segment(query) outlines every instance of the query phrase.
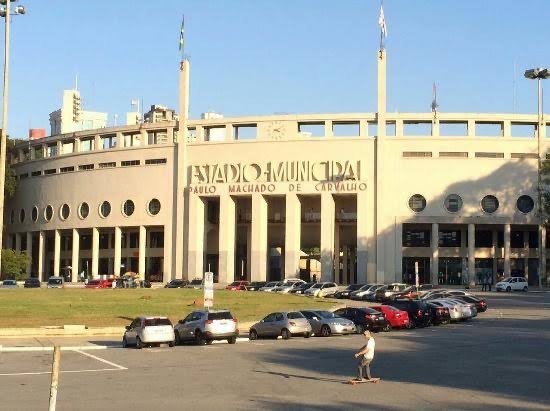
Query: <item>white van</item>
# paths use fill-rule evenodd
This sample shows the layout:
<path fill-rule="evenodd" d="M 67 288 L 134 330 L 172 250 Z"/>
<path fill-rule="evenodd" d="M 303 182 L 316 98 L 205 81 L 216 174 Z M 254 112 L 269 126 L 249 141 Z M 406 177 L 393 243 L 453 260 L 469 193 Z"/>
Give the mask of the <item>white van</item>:
<path fill-rule="evenodd" d="M 64 286 L 64 278 L 62 277 L 53 276 L 49 278 L 47 284 L 47 288 L 63 288 Z"/>

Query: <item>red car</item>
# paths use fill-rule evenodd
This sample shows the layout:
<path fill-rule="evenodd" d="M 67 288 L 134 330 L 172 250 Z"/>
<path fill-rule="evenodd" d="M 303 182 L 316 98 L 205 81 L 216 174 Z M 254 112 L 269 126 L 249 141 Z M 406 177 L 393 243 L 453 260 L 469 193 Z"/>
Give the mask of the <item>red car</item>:
<path fill-rule="evenodd" d="M 236 281 L 230 284 L 225 287 L 226 290 L 234 290 L 232 291 L 246 290 L 246 286 L 250 285 L 248 281 Z"/>
<path fill-rule="evenodd" d="M 389 331 L 392 327 L 399 328 L 410 328 L 410 321 L 408 313 L 391 306 L 385 305 L 377 306 L 370 307 L 383 313 L 388 323 L 388 328 L 390 329 L 384 331 Z"/>
<path fill-rule="evenodd" d="M 96 289 L 103 288 L 112 288 L 112 280 L 103 280 L 98 279 L 94 280 L 91 280 L 86 284 L 85 288 L 92 288 Z"/>

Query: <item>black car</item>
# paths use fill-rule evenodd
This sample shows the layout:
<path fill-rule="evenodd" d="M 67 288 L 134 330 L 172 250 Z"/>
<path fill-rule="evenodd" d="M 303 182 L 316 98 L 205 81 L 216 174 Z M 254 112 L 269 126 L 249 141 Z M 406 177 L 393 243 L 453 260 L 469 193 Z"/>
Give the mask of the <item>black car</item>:
<path fill-rule="evenodd" d="M 400 299 L 388 302 L 386 304 L 407 312 L 412 323 L 417 327 L 424 327 L 429 325 L 431 321 L 431 313 L 429 308 L 426 302 L 421 300 Z"/>
<path fill-rule="evenodd" d="M 352 292 L 358 290 L 366 284 L 349 284 L 345 290 L 337 291 L 335 293 L 333 297 L 338 299 L 345 298 L 350 298 Z"/>
<path fill-rule="evenodd" d="M 410 287 L 405 284 L 397 283 L 393 283 L 381 288 L 376 291 L 374 298 L 376 302 L 381 302 L 390 301 L 395 299 L 394 295 L 399 293 Z"/>
<path fill-rule="evenodd" d="M 449 323 L 451 319 L 449 309 L 445 307 L 429 302 L 426 303 L 429 308 L 431 317 L 431 323 L 435 325 L 445 324 Z"/>
<path fill-rule="evenodd" d="M 306 290 L 310 288 L 317 283 L 313 282 L 307 282 L 309 283 L 302 284 L 299 286 L 290 290 L 289 293 L 290 294 L 298 294 L 303 295 L 305 291 Z"/>
<path fill-rule="evenodd" d="M 178 279 L 174 279 L 172 280 L 166 284 L 164 288 L 185 288 L 185 286 L 189 284 L 189 281 L 188 280 Z"/>
<path fill-rule="evenodd" d="M 140 287 L 143 288 L 151 288 L 152 286 L 152 282 L 151 284 L 150 280 L 145 279 L 140 281 Z"/>
<path fill-rule="evenodd" d="M 34 277 L 29 277 L 31 278 L 27 278 L 24 283 L 24 288 L 40 288 L 41 286 L 40 280 L 38 278 Z"/>
<path fill-rule="evenodd" d="M 245 286 L 245 289 L 248 291 L 257 291 L 267 283 L 266 281 L 254 281 L 256 282 L 251 282 L 250 284 Z"/>
<path fill-rule="evenodd" d="M 383 313 L 373 309 L 365 307 L 360 308 L 356 307 L 346 307 L 334 311 L 334 314 L 348 319 L 354 322 L 358 334 L 362 334 L 366 330 L 377 332 L 386 328 L 387 326 L 387 321 Z"/>
<path fill-rule="evenodd" d="M 472 303 L 475 304 L 478 313 L 484 312 L 487 310 L 488 306 L 485 300 L 484 299 L 480 299 L 472 296 L 453 296 L 454 299 L 457 299 L 468 303 Z"/>

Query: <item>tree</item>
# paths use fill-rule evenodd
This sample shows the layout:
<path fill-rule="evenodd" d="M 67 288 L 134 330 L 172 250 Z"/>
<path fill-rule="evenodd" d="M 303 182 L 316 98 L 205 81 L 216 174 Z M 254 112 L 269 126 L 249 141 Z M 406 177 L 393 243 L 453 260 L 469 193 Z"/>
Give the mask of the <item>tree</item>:
<path fill-rule="evenodd" d="M 17 252 L 11 249 L 2 249 L 1 254 L 1 274 L 4 279 L 8 278 L 13 279 L 20 280 L 26 277 L 27 266 L 28 267 L 30 263 L 30 259 L 28 255 L 25 251 L 21 252 Z"/>
<path fill-rule="evenodd" d="M 17 186 L 17 180 L 16 175 L 8 160 L 9 156 L 6 156 L 5 177 L 4 196 L 4 200 L 11 198 L 15 193 Z M 11 139 L 7 138 L 7 152 L 14 150 L 16 145 L 22 142 L 24 140 Z"/>

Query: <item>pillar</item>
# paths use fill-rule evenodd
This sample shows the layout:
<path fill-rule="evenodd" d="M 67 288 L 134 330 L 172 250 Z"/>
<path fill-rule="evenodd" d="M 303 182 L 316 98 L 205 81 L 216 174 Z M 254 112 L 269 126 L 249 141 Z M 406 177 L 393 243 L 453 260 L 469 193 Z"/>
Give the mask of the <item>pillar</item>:
<path fill-rule="evenodd" d="M 474 287 L 476 282 L 475 263 L 475 224 L 470 223 L 468 226 L 468 268 L 469 286 Z"/>
<path fill-rule="evenodd" d="M 94 227 L 92 230 L 92 279 L 94 279 L 98 278 L 99 272 L 98 274 L 99 252 L 99 233 L 98 229 Z"/>
<path fill-rule="evenodd" d="M 139 226 L 139 248 L 138 273 L 140 280 L 145 280 L 146 260 L 146 247 L 147 231 L 145 226 Z"/>
<path fill-rule="evenodd" d="M 497 256 L 498 240 L 498 234 L 497 230 L 493 229 L 492 232 L 492 284 L 496 284 L 496 276 L 498 269 L 498 260 Z"/>
<path fill-rule="evenodd" d="M 395 279 L 396 282 L 405 282 L 403 279 L 403 250 L 402 252 L 403 246 L 403 225 L 402 221 L 396 219 L 395 226 L 395 268 L 396 272 Z"/>
<path fill-rule="evenodd" d="M 431 284 L 438 285 L 439 271 L 439 227 L 438 223 L 432 223 L 431 240 Z"/>
<path fill-rule="evenodd" d="M 503 273 L 505 277 L 509 277 L 511 272 L 510 257 L 510 251 L 511 229 L 511 225 L 509 224 L 505 224 L 504 227 L 504 273 Z"/>
<path fill-rule="evenodd" d="M 267 215 L 267 202 L 265 198 L 262 194 L 256 193 L 252 195 L 252 213 L 251 236 L 251 257 L 250 261 L 251 269 L 251 281 L 259 281 L 266 280 L 267 274 L 267 230 L 268 226 Z"/>
<path fill-rule="evenodd" d="M 335 212 L 335 204 L 333 196 L 330 192 L 323 192 L 321 195 L 321 281 L 333 281 L 333 266 L 334 244 Z"/>
<path fill-rule="evenodd" d="M 540 264 L 539 281 L 539 285 L 545 282 L 547 283 L 546 274 L 546 226 L 543 224 L 539 226 L 539 240 L 538 247 Z"/>
<path fill-rule="evenodd" d="M 235 254 L 236 232 L 236 217 L 235 202 L 231 195 L 220 195 L 219 240 L 219 257 L 218 270 L 220 283 L 232 283 L 235 279 Z"/>
<path fill-rule="evenodd" d="M 61 237 L 60 230 L 55 230 L 54 233 L 54 276 L 59 276 L 60 274 L 60 255 L 61 241 Z"/>
<path fill-rule="evenodd" d="M 362 191 L 359 191 L 356 196 L 357 221 L 356 225 L 357 245 L 356 243 L 357 251 L 357 283 L 368 283 L 368 273 L 369 253 L 368 240 L 371 233 L 369 233 L 369 220 L 372 210 L 369 210 L 368 194 L 366 190 Z M 338 249 L 337 248 L 339 254 L 339 247 Z"/>
<path fill-rule="evenodd" d="M 299 273 L 301 238 L 301 203 L 296 193 L 292 192 L 286 194 L 285 215 L 285 278 L 299 278 Z"/>
<path fill-rule="evenodd" d="M 340 242 L 340 230 L 341 228 L 339 223 L 335 223 L 334 242 L 334 281 L 338 284 L 342 284 L 342 278 L 340 274 L 340 251 L 341 247 Z"/>
<path fill-rule="evenodd" d="M 39 237 L 38 268 L 38 277 L 40 281 L 44 281 L 44 277 L 45 255 L 45 231 L 40 231 L 39 233 Z"/>
<path fill-rule="evenodd" d="M 203 199 L 200 196 L 189 194 L 189 232 L 188 255 L 188 264 L 187 277 L 183 277 L 190 280 L 196 278 L 202 278 L 204 270 L 204 241 L 205 235 L 204 231 L 205 221 L 205 207 Z"/>
<path fill-rule="evenodd" d="M 15 233 L 15 251 L 17 252 L 21 252 L 21 233 Z"/>
<path fill-rule="evenodd" d="M 523 247 L 525 255 L 524 258 L 524 274 L 527 281 L 528 281 L 530 273 L 529 270 L 529 232 L 530 231 L 527 230 L 523 231 Z"/>
<path fill-rule="evenodd" d="M 30 263 L 27 267 L 26 273 L 29 278 L 32 270 L 33 263 L 32 265 L 32 254 L 33 256 L 32 249 L 32 232 L 27 232 L 26 235 L 26 251 L 29 258 Z"/>
<path fill-rule="evenodd" d="M 80 237 L 78 229 L 72 229 L 72 259 L 71 268 L 72 266 L 71 275 L 71 282 L 78 282 L 79 268 L 79 245 Z"/>
<path fill-rule="evenodd" d="M 168 224 L 164 225 L 164 235 L 163 258 L 163 277 L 162 282 L 168 282 L 174 278 L 174 273 L 172 270 L 172 247 L 170 247 L 170 240 L 172 237 L 172 224 L 171 220 Z M 179 277 L 177 278 L 181 278 L 181 272 Z"/>
<path fill-rule="evenodd" d="M 115 227 L 114 230 L 114 264 L 113 262 L 114 268 L 114 273 L 115 277 L 120 277 L 121 273 L 121 252 L 122 236 L 122 232 L 120 227 Z"/>

